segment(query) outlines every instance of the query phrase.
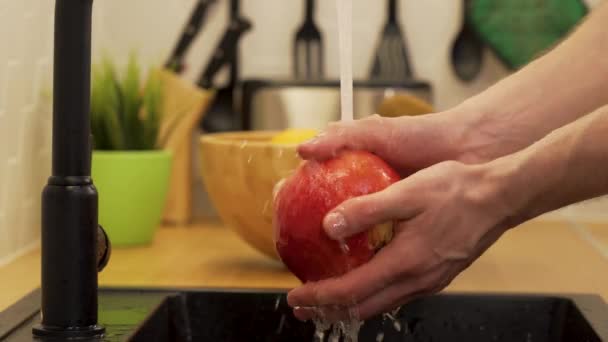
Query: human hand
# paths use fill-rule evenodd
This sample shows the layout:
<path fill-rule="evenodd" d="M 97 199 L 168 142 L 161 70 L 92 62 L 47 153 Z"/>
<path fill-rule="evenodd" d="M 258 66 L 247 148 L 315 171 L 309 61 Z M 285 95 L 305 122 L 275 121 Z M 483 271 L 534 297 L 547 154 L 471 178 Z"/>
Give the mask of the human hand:
<path fill-rule="evenodd" d="M 302 158 L 322 160 L 336 155 L 341 149 L 357 149 L 370 151 L 381 157 L 404 175 L 406 175 L 446 160 L 454 160 L 469 164 L 485 163 L 521 150 L 536 141 L 542 134 L 544 126 L 536 127 L 527 127 L 535 125 L 511 121 L 508 115 L 501 117 L 472 101 L 442 112 L 410 117 L 387 118 L 376 115 L 360 120 L 332 123 L 315 138 L 300 145 L 297 150 Z"/>
<path fill-rule="evenodd" d="M 313 318 L 320 309 L 328 320 L 344 319 L 353 311 L 363 320 L 406 303 L 417 297 L 437 292 L 445 287 L 501 236 L 506 229 L 504 218 L 508 217 L 508 208 L 500 195 L 503 184 L 501 177 L 485 165 L 467 165 L 457 162 L 449 161 L 440 163 L 418 172 L 380 192 L 355 198 L 344 202 L 325 217 L 324 227 L 331 238 L 339 240 L 365 230 L 379 223 L 394 221 L 395 234 L 393 240 L 376 254 L 369 262 L 339 277 L 305 284 L 289 293 L 288 300 L 298 318 L 305 320 Z"/>
<path fill-rule="evenodd" d="M 387 118 L 375 115 L 364 119 L 346 122 L 336 122 L 329 124 L 326 130 L 313 139 L 298 146 L 298 152 L 303 159 L 310 159 L 323 160 L 335 156 L 343 149 L 365 150 L 376 154 L 388 163 L 404 176 L 444 160 L 461 160 L 465 154 L 459 146 L 469 130 L 468 122 L 464 119 L 458 119 L 450 113 L 436 113 L 419 116 L 409 117 Z"/>

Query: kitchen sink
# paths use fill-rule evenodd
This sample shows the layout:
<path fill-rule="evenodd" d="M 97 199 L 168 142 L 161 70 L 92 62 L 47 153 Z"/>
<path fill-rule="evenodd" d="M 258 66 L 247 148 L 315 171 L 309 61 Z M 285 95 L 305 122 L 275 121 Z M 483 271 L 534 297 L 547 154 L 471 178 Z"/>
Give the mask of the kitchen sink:
<path fill-rule="evenodd" d="M 403 307 L 395 316 L 396 322 L 380 316 L 365 322 L 360 335 L 360 342 L 375 342 L 381 332 L 384 342 L 427 341 L 503 341 L 534 342 L 557 341 L 608 341 L 608 308 L 600 296 L 592 295 L 552 295 L 449 293 L 422 298 Z M 295 320 L 286 302 L 286 291 L 269 290 L 181 289 L 177 290 L 157 289 L 130 289 L 104 288 L 99 291 L 99 322 L 106 327 L 105 341 L 175 341 L 242 342 L 265 341 L 313 342 L 314 325 Z M 0 341 L 33 341 L 31 327 L 39 322 L 40 293 L 37 289 L 0 315 Z"/>

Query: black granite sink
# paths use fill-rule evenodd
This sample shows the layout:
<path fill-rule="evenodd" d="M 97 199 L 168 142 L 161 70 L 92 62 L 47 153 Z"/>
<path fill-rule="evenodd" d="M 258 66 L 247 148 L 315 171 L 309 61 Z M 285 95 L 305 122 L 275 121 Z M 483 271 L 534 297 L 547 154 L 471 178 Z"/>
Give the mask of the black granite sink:
<path fill-rule="evenodd" d="M 562 295 L 444 294 L 418 300 L 402 308 L 396 316 L 400 327 L 396 328 L 393 322 L 379 317 L 369 321 L 362 327 L 360 342 L 375 342 L 379 332 L 383 333 L 385 342 L 400 341 L 503 341 L 534 342 L 557 341 L 608 341 L 608 307 L 598 295 Z M 232 290 L 169 290 L 101 289 L 99 299 L 100 321 L 106 328 L 105 341 L 166 341 L 251 342 L 256 341 L 271 342 L 276 341 L 313 342 L 313 324 L 296 321 L 286 303 L 284 291 Z M 39 321 L 39 292 L 35 291 L 0 315 L 0 341 L 32 341 L 31 327 Z"/>

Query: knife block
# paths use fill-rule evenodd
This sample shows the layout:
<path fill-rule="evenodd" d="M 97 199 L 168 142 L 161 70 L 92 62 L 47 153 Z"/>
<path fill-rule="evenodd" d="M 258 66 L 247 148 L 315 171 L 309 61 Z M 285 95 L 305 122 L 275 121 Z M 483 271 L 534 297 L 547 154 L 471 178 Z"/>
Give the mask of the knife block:
<path fill-rule="evenodd" d="M 159 134 L 159 143 L 163 149 L 171 151 L 173 155 L 173 161 L 168 194 L 163 216 L 163 223 L 171 225 L 181 225 L 190 223 L 193 215 L 193 150 L 192 141 L 193 135 L 197 133 L 197 128 L 214 96 L 214 91 L 204 90 L 185 80 L 168 70 L 162 70 L 161 74 L 164 94 L 163 113 L 164 113 Z"/>

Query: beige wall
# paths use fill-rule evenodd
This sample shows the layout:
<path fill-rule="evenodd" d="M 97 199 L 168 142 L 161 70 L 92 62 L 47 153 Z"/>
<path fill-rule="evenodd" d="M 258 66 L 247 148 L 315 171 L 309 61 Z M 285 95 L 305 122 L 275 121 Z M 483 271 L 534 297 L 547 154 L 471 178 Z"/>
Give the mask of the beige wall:
<path fill-rule="evenodd" d="M 40 191 L 50 171 L 50 106 L 48 100 L 48 85 L 51 77 L 52 61 L 52 1 L 26 0 L 13 1 L 0 0 L 0 247 L 0 265 L 16 254 L 36 244 L 39 235 Z M 46 84 L 47 96 L 42 96 Z"/>

